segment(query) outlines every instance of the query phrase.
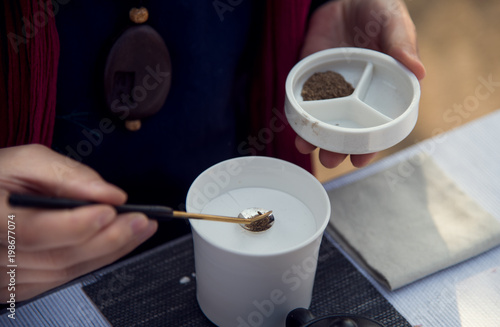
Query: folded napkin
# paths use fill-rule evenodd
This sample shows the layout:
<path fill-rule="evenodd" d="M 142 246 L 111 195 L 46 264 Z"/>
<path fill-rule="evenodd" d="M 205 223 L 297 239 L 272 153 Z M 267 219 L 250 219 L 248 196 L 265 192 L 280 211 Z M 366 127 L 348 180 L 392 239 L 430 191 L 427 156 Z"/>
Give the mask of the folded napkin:
<path fill-rule="evenodd" d="M 377 280 L 391 290 L 398 288 L 486 251 L 500 244 L 500 221 L 484 210 L 455 184 L 434 162 L 431 158 L 427 157 L 417 163 L 408 161 L 403 162 L 366 178 L 328 192 L 331 202 L 332 212 L 331 221 L 328 228 L 331 234 L 347 252 Z"/>

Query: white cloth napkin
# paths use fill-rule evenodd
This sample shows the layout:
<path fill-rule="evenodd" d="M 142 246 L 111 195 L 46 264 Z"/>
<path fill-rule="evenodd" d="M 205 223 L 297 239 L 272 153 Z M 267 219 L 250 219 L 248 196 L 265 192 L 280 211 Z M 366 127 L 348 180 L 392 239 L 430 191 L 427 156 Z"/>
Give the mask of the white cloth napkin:
<path fill-rule="evenodd" d="M 457 186 L 428 156 L 418 163 L 406 161 L 359 181 L 329 191 L 332 213 L 329 231 L 347 252 L 376 279 L 390 290 L 394 290 L 433 273 L 477 255 L 500 244 L 500 221 L 483 209 Z"/>

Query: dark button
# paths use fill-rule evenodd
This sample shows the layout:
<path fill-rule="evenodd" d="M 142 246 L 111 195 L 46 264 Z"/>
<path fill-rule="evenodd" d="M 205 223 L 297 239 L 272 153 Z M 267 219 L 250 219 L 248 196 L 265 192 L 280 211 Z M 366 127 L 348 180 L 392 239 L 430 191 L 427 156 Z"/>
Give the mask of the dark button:
<path fill-rule="evenodd" d="M 108 108 L 122 120 L 131 120 L 144 118 L 152 115 L 159 111 L 165 102 L 171 85 L 171 62 L 168 50 L 161 36 L 151 27 L 147 25 L 141 25 L 128 28 L 118 39 L 114 44 L 107 59 L 104 77 L 104 89 Z"/>

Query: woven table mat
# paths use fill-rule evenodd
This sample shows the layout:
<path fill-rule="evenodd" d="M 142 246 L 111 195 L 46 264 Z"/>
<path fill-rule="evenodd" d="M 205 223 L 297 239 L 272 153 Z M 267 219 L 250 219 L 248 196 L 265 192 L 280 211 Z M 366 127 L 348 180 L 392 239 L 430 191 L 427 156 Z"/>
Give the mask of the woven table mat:
<path fill-rule="evenodd" d="M 196 296 L 192 237 L 187 235 L 138 257 L 126 260 L 116 269 L 96 276 L 98 280 L 82 287 L 84 291 L 113 326 L 152 326 L 214 326 L 203 314 L 197 305 Z M 335 247 L 325 236 L 320 248 L 316 278 L 310 310 L 318 317 L 326 314 L 343 313 L 360 314 L 379 321 L 389 327 L 412 327 L 373 286 Z"/>

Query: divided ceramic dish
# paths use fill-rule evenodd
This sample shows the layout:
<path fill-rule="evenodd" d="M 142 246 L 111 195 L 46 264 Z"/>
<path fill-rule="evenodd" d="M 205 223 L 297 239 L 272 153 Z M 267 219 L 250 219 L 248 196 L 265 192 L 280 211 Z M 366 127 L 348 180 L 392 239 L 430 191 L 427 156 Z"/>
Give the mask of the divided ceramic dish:
<path fill-rule="evenodd" d="M 335 48 L 318 52 L 305 58 L 295 65 L 287 77 L 285 107 L 286 116 L 295 132 L 307 141 L 321 148 L 334 152 L 349 154 L 362 154 L 376 152 L 389 148 L 403 140 L 413 129 L 417 120 L 420 95 L 420 85 L 414 74 L 392 57 L 376 51 L 359 48 Z M 307 79 L 316 72 L 324 72 L 333 71 L 342 75 L 355 89 L 350 96 L 321 100 L 304 101 L 301 95 L 302 88 Z"/>

